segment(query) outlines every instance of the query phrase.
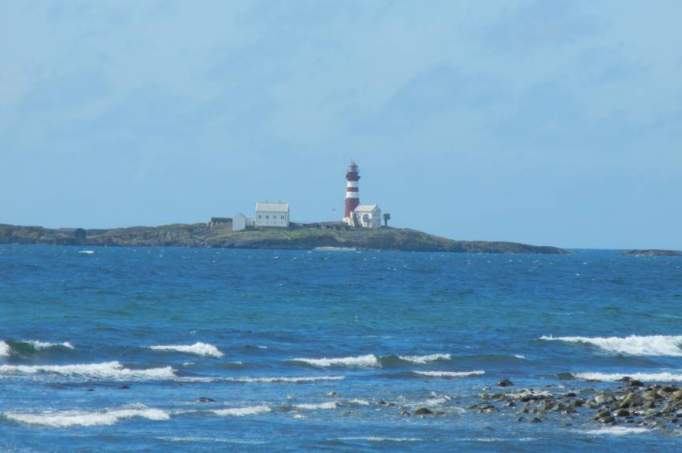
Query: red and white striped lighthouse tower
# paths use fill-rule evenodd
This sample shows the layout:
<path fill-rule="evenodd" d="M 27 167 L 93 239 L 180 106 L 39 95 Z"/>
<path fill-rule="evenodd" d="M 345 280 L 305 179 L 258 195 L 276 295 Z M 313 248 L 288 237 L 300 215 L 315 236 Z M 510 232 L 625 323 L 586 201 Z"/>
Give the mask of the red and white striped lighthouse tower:
<path fill-rule="evenodd" d="M 346 189 L 345 204 L 344 221 L 349 224 L 353 225 L 353 212 L 359 204 L 359 186 L 358 182 L 360 178 L 358 170 L 358 165 L 353 161 L 351 161 L 346 174 Z"/>

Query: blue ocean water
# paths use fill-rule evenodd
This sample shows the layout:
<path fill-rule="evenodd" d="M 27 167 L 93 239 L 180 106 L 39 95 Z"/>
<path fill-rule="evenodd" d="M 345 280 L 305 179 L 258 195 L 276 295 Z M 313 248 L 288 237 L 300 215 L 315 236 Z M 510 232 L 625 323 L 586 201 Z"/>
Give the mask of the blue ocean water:
<path fill-rule="evenodd" d="M 556 389 L 611 385 L 620 375 L 637 373 L 642 380 L 682 381 L 682 259 L 625 257 L 614 251 L 574 251 L 568 256 L 374 252 L 271 251 L 175 248 L 93 248 L 91 254 L 74 247 L 2 246 L 0 250 L 0 450 L 19 451 L 213 451 L 218 450 L 291 451 L 455 451 L 668 450 L 682 447 L 680 433 L 644 430 L 615 430 L 600 426 L 587 415 L 546 420 L 542 423 L 517 422 L 515 414 L 482 414 L 468 409 L 485 386 L 492 387 L 504 376 L 520 387 Z M 405 416 L 420 406 L 446 413 L 437 417 Z M 579 379 L 562 381 L 557 374 L 568 372 Z M 605 383 L 587 382 L 597 374 Z"/>

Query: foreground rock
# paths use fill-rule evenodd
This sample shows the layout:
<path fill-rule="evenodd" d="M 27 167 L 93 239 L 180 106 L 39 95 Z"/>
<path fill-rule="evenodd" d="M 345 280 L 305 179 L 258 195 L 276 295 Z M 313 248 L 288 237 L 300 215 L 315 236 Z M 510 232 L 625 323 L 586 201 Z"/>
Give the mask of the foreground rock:
<path fill-rule="evenodd" d="M 615 389 L 601 390 L 590 388 L 552 392 L 545 390 L 523 389 L 519 391 L 504 393 L 492 393 L 486 388 L 480 395 L 481 402 L 469 407 L 482 413 L 511 412 L 519 416 L 516 420 L 538 423 L 550 417 L 566 418 L 570 420 L 580 416 L 588 416 L 598 424 L 632 426 L 671 431 L 682 425 L 682 387 L 670 385 L 645 385 L 639 381 L 624 377 L 621 385 Z"/>
<path fill-rule="evenodd" d="M 563 249 L 553 247 L 528 245 L 508 242 L 456 241 L 409 229 L 386 228 L 372 229 L 353 229 L 339 223 L 294 224 L 289 228 L 264 228 L 233 232 L 229 229 L 213 228 L 204 223 L 196 224 L 181 224 L 152 227 L 139 227 L 108 229 L 53 229 L 6 225 L 0 225 L 0 244 L 36 244 L 98 246 L 173 246 L 272 249 L 295 249 L 308 250 L 320 247 L 341 247 L 363 249 L 448 252 L 566 254 Z"/>

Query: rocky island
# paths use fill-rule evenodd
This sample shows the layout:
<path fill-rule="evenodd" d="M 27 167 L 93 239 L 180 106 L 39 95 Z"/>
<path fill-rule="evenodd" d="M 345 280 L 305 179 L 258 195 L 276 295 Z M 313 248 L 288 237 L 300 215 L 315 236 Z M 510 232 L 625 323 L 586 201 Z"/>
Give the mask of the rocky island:
<path fill-rule="evenodd" d="M 287 228 L 254 228 L 238 231 L 214 223 L 176 224 L 152 227 L 136 227 L 105 229 L 89 229 L 75 228 L 52 229 L 34 226 L 17 226 L 0 224 L 0 244 L 40 244 L 94 246 L 175 246 L 265 249 L 313 249 L 319 247 L 338 247 L 380 250 L 449 252 L 566 254 L 566 250 L 548 246 L 538 246 L 509 242 L 469 241 L 453 240 L 410 229 L 387 227 L 372 229 L 355 229 L 338 222 L 307 224 L 292 224 Z"/>
<path fill-rule="evenodd" d="M 682 252 L 673 250 L 648 249 L 641 250 L 632 250 L 624 252 L 624 255 L 629 256 L 635 256 L 658 257 L 663 257 L 682 256 Z"/>

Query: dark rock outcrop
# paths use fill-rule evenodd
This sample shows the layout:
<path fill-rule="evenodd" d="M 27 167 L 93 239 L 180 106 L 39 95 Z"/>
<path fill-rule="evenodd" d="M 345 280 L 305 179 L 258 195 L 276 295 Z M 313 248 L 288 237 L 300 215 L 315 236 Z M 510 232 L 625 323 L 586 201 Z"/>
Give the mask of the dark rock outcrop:
<path fill-rule="evenodd" d="M 629 256 L 635 256 L 658 257 L 677 257 L 682 256 L 682 252 L 673 250 L 647 249 L 640 250 L 632 250 L 624 252 L 624 255 Z"/>

